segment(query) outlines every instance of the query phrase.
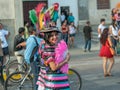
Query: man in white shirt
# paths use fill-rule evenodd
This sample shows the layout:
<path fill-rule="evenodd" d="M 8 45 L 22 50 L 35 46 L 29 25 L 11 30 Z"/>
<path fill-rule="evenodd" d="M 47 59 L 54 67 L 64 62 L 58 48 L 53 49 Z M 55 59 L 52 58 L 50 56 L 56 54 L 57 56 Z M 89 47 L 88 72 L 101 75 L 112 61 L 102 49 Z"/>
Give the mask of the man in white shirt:
<path fill-rule="evenodd" d="M 0 33 L 1 45 L 3 52 L 3 58 L 6 62 L 6 55 L 10 54 L 9 53 L 8 46 L 7 39 L 10 34 L 11 33 L 3 29 L 3 26 L 1 22 L 0 24 Z"/>
<path fill-rule="evenodd" d="M 105 19 L 104 18 L 100 20 L 100 25 L 98 27 L 98 38 L 100 38 L 103 31 L 106 27 L 105 24 Z"/>
<path fill-rule="evenodd" d="M 64 21 L 65 19 L 65 14 L 62 12 L 60 19 L 61 19 L 61 26 Z"/>

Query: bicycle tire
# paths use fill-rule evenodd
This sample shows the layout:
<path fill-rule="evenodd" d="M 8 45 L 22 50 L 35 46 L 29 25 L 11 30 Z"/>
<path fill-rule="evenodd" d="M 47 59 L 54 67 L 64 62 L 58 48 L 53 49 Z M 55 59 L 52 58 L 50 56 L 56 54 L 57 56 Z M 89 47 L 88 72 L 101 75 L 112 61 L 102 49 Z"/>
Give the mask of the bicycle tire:
<path fill-rule="evenodd" d="M 25 80 L 23 84 L 21 86 L 21 81 L 22 83 L 24 76 L 25 78 L 26 73 L 24 72 L 15 72 L 11 74 L 10 74 L 6 80 L 4 86 L 4 90 L 33 90 L 34 86 L 33 88 L 33 79 L 31 75 L 28 75 L 28 76 Z M 11 80 L 10 80 L 12 77 L 17 76 L 17 75 L 21 77 L 17 77 L 15 78 L 17 79 L 18 78 L 20 80 L 17 82 L 11 82 Z"/>
<path fill-rule="evenodd" d="M 76 70 L 69 68 L 68 74 L 68 78 L 70 85 L 71 90 L 81 90 L 82 84 L 82 80 L 80 75 Z"/>
<path fill-rule="evenodd" d="M 28 69 L 27 68 L 26 66 L 16 62 L 15 63 L 9 64 L 9 65 L 6 69 L 6 77 L 8 77 L 11 73 L 16 72 L 20 72 L 20 71 L 24 72 Z M 17 82 L 16 79 L 13 78 L 15 77 L 11 78 L 12 83 L 13 82 Z"/>
<path fill-rule="evenodd" d="M 17 62 L 13 63 L 12 63 L 7 66 L 6 71 L 7 76 L 8 75 L 14 72 L 22 71 L 26 71 L 26 66 L 21 64 Z M 11 69 L 12 69 L 12 70 L 11 71 Z"/>
<path fill-rule="evenodd" d="M 17 60 L 17 59 L 10 61 L 9 59 L 9 62 L 7 64 L 2 66 L 2 76 L 4 81 L 5 81 L 7 77 L 6 73 L 6 69 L 9 65 L 10 64 L 18 61 Z"/>

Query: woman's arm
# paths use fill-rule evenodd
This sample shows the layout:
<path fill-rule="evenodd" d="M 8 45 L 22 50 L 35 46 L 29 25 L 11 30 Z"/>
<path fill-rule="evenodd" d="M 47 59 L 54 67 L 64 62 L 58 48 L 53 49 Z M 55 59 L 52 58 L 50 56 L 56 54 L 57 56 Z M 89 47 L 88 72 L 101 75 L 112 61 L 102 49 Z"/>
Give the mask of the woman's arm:
<path fill-rule="evenodd" d="M 70 54 L 68 53 L 65 60 L 64 60 L 58 64 L 54 64 L 56 63 L 54 62 L 53 61 L 49 63 L 50 67 L 52 71 L 55 71 L 61 67 L 65 64 L 68 63 L 69 59 L 70 61 Z"/>
<path fill-rule="evenodd" d="M 111 48 L 113 46 L 111 40 L 110 36 L 108 36 L 108 41 Z"/>

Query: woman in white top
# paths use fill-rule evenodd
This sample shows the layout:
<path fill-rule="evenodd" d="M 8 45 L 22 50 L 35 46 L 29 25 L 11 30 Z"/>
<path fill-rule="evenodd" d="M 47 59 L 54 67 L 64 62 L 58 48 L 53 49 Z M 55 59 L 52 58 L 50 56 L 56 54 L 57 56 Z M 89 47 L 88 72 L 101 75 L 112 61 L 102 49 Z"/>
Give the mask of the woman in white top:
<path fill-rule="evenodd" d="M 114 49 L 117 45 L 118 39 L 119 39 L 118 36 L 118 28 L 116 24 L 116 21 L 114 21 L 113 20 L 112 25 L 111 24 L 109 28 L 110 32 L 113 45 Z"/>
<path fill-rule="evenodd" d="M 73 22 L 71 22 L 69 26 L 69 45 L 70 47 L 74 47 L 74 39 L 76 32 L 76 27 L 75 27 Z"/>

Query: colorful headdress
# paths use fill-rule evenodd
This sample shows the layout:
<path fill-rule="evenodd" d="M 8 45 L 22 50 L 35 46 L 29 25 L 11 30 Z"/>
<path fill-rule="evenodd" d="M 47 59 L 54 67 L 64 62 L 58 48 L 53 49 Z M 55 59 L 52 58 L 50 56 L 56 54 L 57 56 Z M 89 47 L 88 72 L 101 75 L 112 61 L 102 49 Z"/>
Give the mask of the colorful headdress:
<path fill-rule="evenodd" d="M 45 28 L 42 30 L 40 30 L 41 33 L 50 32 L 56 31 L 56 32 L 60 33 L 61 31 L 56 27 L 48 27 L 50 28 Z"/>
<path fill-rule="evenodd" d="M 47 7 L 45 3 L 41 3 L 37 5 L 36 8 L 29 11 L 29 17 L 33 24 L 37 27 L 38 27 L 39 30 L 43 30 L 44 28 L 48 28 L 49 27 L 49 23 L 51 20 L 55 22 L 57 22 L 58 16 L 58 12 L 59 4 L 58 3 L 54 3 L 53 6 L 52 6 L 47 9 Z"/>

